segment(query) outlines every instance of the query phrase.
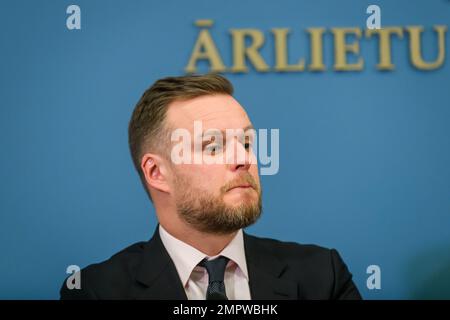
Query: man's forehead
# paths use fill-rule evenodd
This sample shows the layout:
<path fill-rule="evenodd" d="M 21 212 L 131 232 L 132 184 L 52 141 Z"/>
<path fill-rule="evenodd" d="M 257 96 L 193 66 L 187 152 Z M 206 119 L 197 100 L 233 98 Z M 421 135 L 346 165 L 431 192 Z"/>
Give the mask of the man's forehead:
<path fill-rule="evenodd" d="M 245 111 L 239 103 L 232 97 L 228 95 L 208 95 L 184 101 L 176 101 L 170 104 L 167 114 L 167 117 L 172 126 L 174 125 L 178 127 L 192 128 L 195 121 L 201 121 L 204 130 L 211 129 L 243 129 L 251 125 L 250 121 Z"/>

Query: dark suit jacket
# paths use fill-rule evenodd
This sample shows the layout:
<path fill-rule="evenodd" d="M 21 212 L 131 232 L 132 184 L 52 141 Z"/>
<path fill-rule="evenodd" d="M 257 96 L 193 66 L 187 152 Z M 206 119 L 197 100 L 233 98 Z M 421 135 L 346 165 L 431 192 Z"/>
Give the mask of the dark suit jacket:
<path fill-rule="evenodd" d="M 244 244 L 248 270 L 251 298 L 255 300 L 278 299 L 362 299 L 345 264 L 335 249 L 330 250 L 313 245 L 302 245 L 255 237 L 244 233 Z M 188 299 L 175 267 L 160 238 L 158 228 L 150 241 L 137 243 L 121 251 L 102 263 L 90 265 L 81 271 L 81 289 L 67 289 L 65 280 L 60 292 L 62 299 Z"/>

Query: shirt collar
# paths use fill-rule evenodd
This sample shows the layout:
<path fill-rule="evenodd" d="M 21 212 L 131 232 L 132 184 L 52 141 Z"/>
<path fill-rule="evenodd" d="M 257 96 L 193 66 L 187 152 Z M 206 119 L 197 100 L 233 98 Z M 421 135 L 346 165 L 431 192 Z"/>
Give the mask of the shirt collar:
<path fill-rule="evenodd" d="M 159 231 L 160 237 L 169 255 L 174 263 L 183 285 L 186 286 L 193 270 L 198 264 L 201 261 L 205 258 L 215 258 L 213 257 L 209 257 L 197 249 L 176 238 L 170 234 L 159 224 Z M 228 258 L 238 265 L 248 282 L 248 274 L 244 246 L 243 233 L 241 228 L 232 240 L 219 254 Z"/>

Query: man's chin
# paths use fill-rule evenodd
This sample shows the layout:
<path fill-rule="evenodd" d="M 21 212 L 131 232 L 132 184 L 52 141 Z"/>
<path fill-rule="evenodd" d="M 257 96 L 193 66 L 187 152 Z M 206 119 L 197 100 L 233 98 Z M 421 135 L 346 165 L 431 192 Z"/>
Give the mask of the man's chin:
<path fill-rule="evenodd" d="M 258 200 L 258 194 L 254 189 L 250 188 L 251 189 L 246 189 L 237 191 L 233 191 L 236 189 L 229 191 L 223 195 L 223 200 L 227 205 L 234 206 L 238 206 L 244 204 L 256 204 Z"/>
<path fill-rule="evenodd" d="M 236 210 L 242 211 L 243 210 L 248 210 L 252 208 L 257 206 L 257 199 L 237 199 L 239 200 L 234 199 L 224 200 L 224 202 L 225 206 L 233 211 Z"/>

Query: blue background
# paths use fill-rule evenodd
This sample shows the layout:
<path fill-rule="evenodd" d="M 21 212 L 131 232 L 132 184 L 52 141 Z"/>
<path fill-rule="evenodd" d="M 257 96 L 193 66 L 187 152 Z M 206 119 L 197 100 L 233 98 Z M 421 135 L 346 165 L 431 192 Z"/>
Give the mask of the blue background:
<path fill-rule="evenodd" d="M 231 65 L 230 28 L 256 28 L 264 32 L 267 41 L 260 53 L 272 67 L 274 48 L 270 28 L 291 28 L 289 47 L 291 64 L 304 55 L 308 61 L 309 44 L 305 29 L 311 27 L 325 27 L 328 31 L 324 38 L 325 73 L 258 73 L 252 68 L 248 74 L 226 74 L 235 86 L 236 97 L 247 110 L 257 128 L 280 128 L 280 170 L 276 176 L 263 176 L 264 212 L 259 222 L 248 231 L 257 235 L 337 248 L 348 265 L 363 296 L 374 299 L 450 298 L 450 75 L 448 50 L 443 67 L 427 72 L 415 70 L 409 62 L 408 37 L 392 39 L 394 71 L 382 73 L 375 68 L 378 59 L 378 40 L 362 38 L 359 45 L 366 65 L 361 72 L 333 72 L 333 41 L 329 27 L 365 27 L 368 4 L 378 4 L 382 11 L 382 26 L 425 26 L 423 53 L 425 60 L 434 61 L 437 51 L 437 41 L 431 26 L 450 23 L 450 1 L 349 1 L 240 1 L 75 1 L 81 8 L 82 30 L 69 31 L 66 27 L 68 1 L 2 1 L 0 5 L 0 99 L 1 183 L 0 222 L 0 299 L 57 299 L 67 265 L 76 264 L 82 267 L 103 260 L 132 243 L 150 238 L 156 225 L 155 214 L 134 170 L 127 146 L 127 124 L 135 104 L 145 89 L 160 77 L 183 74 L 199 31 L 193 24 L 196 19 L 213 19 L 212 35 L 227 66 Z M 366 268 L 373 263 L 381 267 L 381 290 L 368 290 Z M 199 63 L 200 71 L 207 72 L 206 63 Z"/>

